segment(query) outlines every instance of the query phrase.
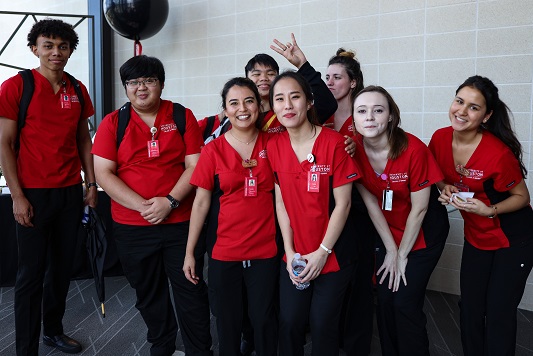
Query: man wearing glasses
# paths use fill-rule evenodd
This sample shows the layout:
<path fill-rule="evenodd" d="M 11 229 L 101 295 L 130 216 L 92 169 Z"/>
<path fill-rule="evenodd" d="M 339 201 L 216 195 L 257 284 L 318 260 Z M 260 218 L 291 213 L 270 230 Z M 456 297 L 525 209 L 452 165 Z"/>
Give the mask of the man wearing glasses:
<path fill-rule="evenodd" d="M 211 355 L 210 317 L 206 285 L 202 277 L 204 247 L 197 248 L 197 273 L 201 282 L 195 285 L 187 281 L 182 271 L 187 241 L 189 222 L 194 195 L 189 180 L 198 160 L 203 140 L 195 117 L 189 109 L 184 109 L 183 115 L 175 120 L 173 115 L 176 108 L 172 102 L 160 99 L 165 82 L 164 66 L 156 57 L 138 56 L 127 60 L 120 68 L 120 75 L 130 104 L 106 116 L 99 127 L 93 147 L 94 161 L 97 182 L 112 199 L 111 211 L 114 222 L 113 233 L 124 272 L 130 284 L 136 291 L 138 308 L 148 328 L 147 341 L 151 343 L 150 355 L 172 355 L 175 350 L 177 331 L 179 322 L 186 355 Z M 121 116 L 120 112 L 125 110 L 129 117 L 129 121 L 117 143 L 117 130 Z M 177 317 L 176 321 L 169 291 L 169 281 L 172 288 Z"/>

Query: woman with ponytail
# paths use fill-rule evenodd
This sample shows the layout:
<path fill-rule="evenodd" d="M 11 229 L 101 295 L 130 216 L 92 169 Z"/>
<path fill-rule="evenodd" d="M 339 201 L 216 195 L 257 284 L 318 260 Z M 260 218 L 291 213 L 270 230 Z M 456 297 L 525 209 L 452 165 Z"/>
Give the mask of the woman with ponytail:
<path fill-rule="evenodd" d="M 459 86 L 449 111 L 451 126 L 437 130 L 431 139 L 430 147 L 446 178 L 438 185 L 441 192 L 439 200 L 444 205 L 450 204 L 459 210 L 464 220 L 464 230 L 465 238 L 461 265 L 460 280 L 461 295 L 460 312 L 462 344 L 465 355 L 515 355 L 517 307 L 522 297 L 527 279 L 533 265 L 533 210 L 529 204 L 530 196 L 525 181 L 526 169 L 522 161 L 521 145 L 511 127 L 510 110 L 498 96 L 498 88 L 487 78 L 475 75 L 469 78 Z M 474 192 L 473 198 L 455 198 L 458 192 Z"/>
<path fill-rule="evenodd" d="M 349 356 L 365 356 L 370 354 L 373 329 L 374 298 L 373 293 L 373 279 L 375 261 L 374 252 L 377 233 L 368 214 L 366 207 L 357 189 L 352 189 L 352 203 L 348 221 L 357 228 L 358 234 L 356 239 L 357 253 L 357 261 L 353 270 L 343 303 L 340 327 L 340 345 Z M 353 136 L 353 119 L 352 114 L 354 97 L 364 88 L 363 75 L 360 64 L 353 52 L 340 47 L 334 56 L 329 59 L 326 77 L 326 84 L 337 101 L 338 109 L 324 125 L 334 129 L 345 136 Z"/>

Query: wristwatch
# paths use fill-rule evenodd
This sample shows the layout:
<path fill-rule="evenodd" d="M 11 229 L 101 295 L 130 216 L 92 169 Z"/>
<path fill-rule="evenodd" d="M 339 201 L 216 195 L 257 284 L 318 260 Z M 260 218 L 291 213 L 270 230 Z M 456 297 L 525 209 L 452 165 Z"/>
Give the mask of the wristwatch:
<path fill-rule="evenodd" d="M 177 200 L 170 195 L 166 195 L 168 196 L 166 197 L 170 202 L 170 207 L 173 209 L 178 208 L 180 202 L 181 201 Z"/>

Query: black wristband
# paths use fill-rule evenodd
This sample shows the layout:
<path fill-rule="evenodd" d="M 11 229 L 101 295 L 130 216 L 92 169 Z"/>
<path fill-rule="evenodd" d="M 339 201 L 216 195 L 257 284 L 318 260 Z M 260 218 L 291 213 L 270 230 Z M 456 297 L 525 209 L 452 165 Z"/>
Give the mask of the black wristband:
<path fill-rule="evenodd" d="M 86 187 L 89 188 L 94 187 L 92 186 L 96 187 L 97 187 L 97 186 L 96 182 L 88 182 L 90 183 L 86 183 Z"/>

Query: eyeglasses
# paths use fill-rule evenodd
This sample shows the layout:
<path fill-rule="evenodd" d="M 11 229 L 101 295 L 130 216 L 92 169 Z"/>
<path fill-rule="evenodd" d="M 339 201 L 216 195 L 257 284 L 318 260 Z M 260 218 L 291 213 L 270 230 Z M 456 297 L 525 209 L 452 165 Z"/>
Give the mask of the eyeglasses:
<path fill-rule="evenodd" d="M 141 86 L 141 85 L 145 85 L 147 87 L 155 87 L 157 83 L 158 79 L 156 78 L 147 78 L 149 79 L 141 80 L 133 80 L 125 81 L 126 86 L 129 88 L 137 88 Z"/>

